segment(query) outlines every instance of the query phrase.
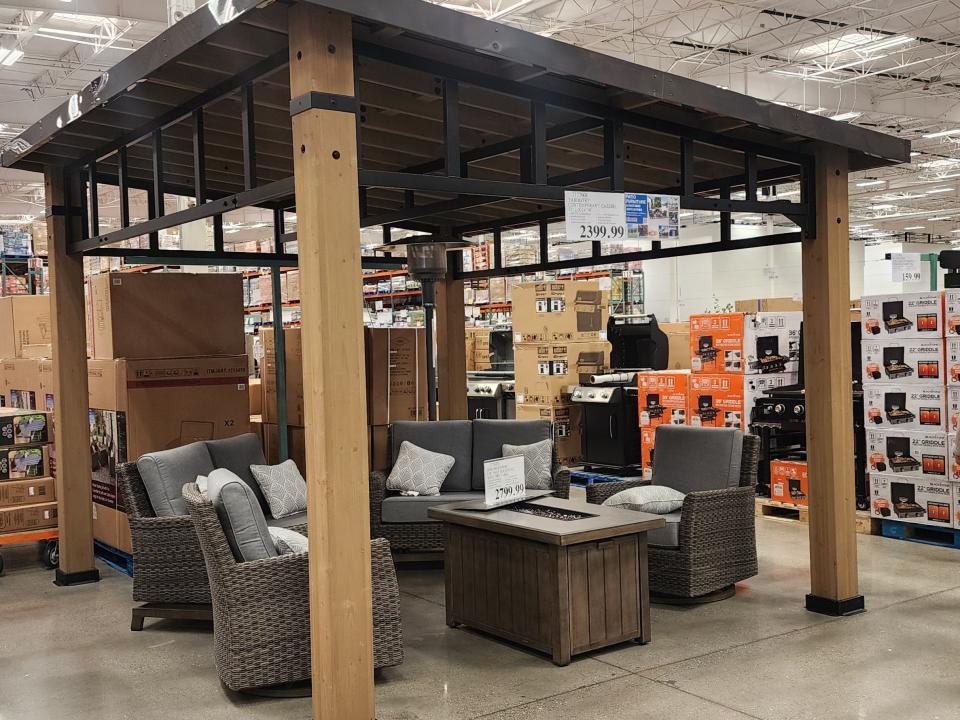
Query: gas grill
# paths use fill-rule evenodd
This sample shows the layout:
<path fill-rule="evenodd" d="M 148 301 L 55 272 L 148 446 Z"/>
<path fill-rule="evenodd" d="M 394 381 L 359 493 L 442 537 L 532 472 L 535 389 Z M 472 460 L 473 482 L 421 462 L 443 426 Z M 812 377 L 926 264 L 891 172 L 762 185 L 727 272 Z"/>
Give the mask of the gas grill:
<path fill-rule="evenodd" d="M 887 420 L 893 425 L 910 423 L 916 418 L 915 414 L 905 408 L 906 402 L 906 393 L 896 392 L 885 393 L 885 412 Z"/>
<path fill-rule="evenodd" d="M 883 354 L 884 371 L 889 379 L 899 379 L 912 376 L 914 372 L 913 368 L 908 365 L 904 362 L 905 353 L 904 347 L 884 347 Z"/>
<path fill-rule="evenodd" d="M 580 385 L 574 388 L 571 395 L 571 401 L 582 406 L 582 424 L 581 439 L 584 467 L 626 468 L 639 466 L 640 454 L 638 391 L 635 372 L 623 372 L 606 378 L 610 381 L 595 385 Z"/>
<path fill-rule="evenodd" d="M 757 338 L 757 357 L 755 361 L 751 362 L 751 369 L 758 370 L 761 374 L 785 372 L 787 362 L 790 358 L 779 353 L 779 337 L 775 336 L 762 336 Z"/>
<path fill-rule="evenodd" d="M 891 301 L 882 303 L 883 322 L 888 333 L 892 334 L 908 330 L 913 327 L 913 322 L 903 316 L 903 301 Z"/>
<path fill-rule="evenodd" d="M 893 501 L 893 511 L 899 519 L 922 517 L 926 515 L 924 508 L 916 502 L 915 493 L 915 486 L 911 483 L 897 483 L 891 483 L 891 497 Z"/>
<path fill-rule="evenodd" d="M 470 371 L 467 377 L 467 394 L 468 416 L 472 419 L 502 419 L 506 417 L 504 401 L 504 384 L 506 380 L 498 376 L 498 373 L 487 371 Z"/>
<path fill-rule="evenodd" d="M 716 357 L 719 352 L 718 348 L 713 347 L 713 337 L 708 335 L 709 336 L 702 336 L 698 338 L 698 345 L 697 354 L 703 361 L 712 362 Z"/>
<path fill-rule="evenodd" d="M 912 472 L 921 468 L 921 462 L 917 460 L 910 455 L 910 437 L 888 437 L 886 440 L 886 454 L 891 471 L 895 473 Z"/>

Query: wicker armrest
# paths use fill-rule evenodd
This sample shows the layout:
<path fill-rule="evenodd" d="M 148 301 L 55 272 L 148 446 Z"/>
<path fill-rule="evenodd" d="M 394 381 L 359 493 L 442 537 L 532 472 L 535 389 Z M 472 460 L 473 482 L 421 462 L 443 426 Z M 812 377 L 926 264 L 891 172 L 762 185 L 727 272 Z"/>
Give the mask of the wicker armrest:
<path fill-rule="evenodd" d="M 685 539 L 704 546 L 713 545 L 725 537 L 731 537 L 745 530 L 752 531 L 755 525 L 755 493 L 753 487 L 736 487 L 716 490 L 690 492 L 684 499 L 679 531 L 682 545 Z"/>
<path fill-rule="evenodd" d="M 571 474 L 570 469 L 559 465 L 554 467 L 552 475 L 552 488 L 554 496 L 565 499 L 569 499 L 570 490 Z"/>
<path fill-rule="evenodd" d="M 194 532 L 194 527 L 191 519 L 189 515 L 178 515 L 174 516 L 152 517 L 129 517 L 129 522 L 131 530 L 138 529 L 149 532 L 153 531 L 188 530 L 192 535 Z"/>
<path fill-rule="evenodd" d="M 261 597 L 268 603 L 275 601 L 278 593 L 289 594 L 302 593 L 308 602 L 309 572 L 309 553 L 282 554 L 274 557 L 235 564 L 224 572 L 224 582 L 234 586 L 234 591 L 250 598 Z M 237 593 L 233 598 L 240 597 Z"/>
<path fill-rule="evenodd" d="M 640 479 L 615 482 L 605 482 L 590 484 L 586 489 L 586 498 L 588 503 L 595 504 L 601 504 L 614 495 L 624 490 L 650 484 L 649 481 Z"/>
<path fill-rule="evenodd" d="M 381 506 L 386 494 L 386 485 L 387 477 L 385 473 L 380 471 L 374 471 L 370 473 L 369 482 L 370 521 L 371 529 L 371 537 L 376 538 L 382 536 L 381 525 Z"/>

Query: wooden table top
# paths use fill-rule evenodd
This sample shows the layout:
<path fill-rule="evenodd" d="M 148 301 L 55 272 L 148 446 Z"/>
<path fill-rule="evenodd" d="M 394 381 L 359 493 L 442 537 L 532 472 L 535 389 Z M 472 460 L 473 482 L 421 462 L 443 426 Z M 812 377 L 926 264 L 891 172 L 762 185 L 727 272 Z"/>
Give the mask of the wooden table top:
<path fill-rule="evenodd" d="M 570 545 L 644 532 L 666 526 L 662 516 L 549 496 L 528 501 L 531 505 L 581 513 L 590 516 L 582 519 L 562 520 L 544 517 L 516 511 L 508 507 L 486 511 L 461 508 L 468 503 L 452 503 L 428 509 L 429 516 L 437 520 L 555 545 Z"/>

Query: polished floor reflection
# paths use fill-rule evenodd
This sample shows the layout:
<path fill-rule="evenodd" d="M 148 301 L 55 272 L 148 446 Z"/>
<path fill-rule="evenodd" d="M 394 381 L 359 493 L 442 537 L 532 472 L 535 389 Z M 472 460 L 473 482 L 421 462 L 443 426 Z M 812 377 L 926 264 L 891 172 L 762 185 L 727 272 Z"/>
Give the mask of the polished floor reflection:
<path fill-rule="evenodd" d="M 647 646 L 624 645 L 575 659 L 567 668 L 557 668 L 544 657 L 465 629 L 451 630 L 444 625 L 442 571 L 406 570 L 399 572 L 407 661 L 377 675 L 378 720 L 507 720 L 706 719 L 761 718 L 765 720 L 884 718 L 958 718 L 960 655 L 960 551 L 860 535 L 861 584 L 869 612 L 839 621 L 805 612 L 801 607 L 808 580 L 806 527 L 786 521 L 758 519 L 761 575 L 741 585 L 735 599 L 691 609 L 653 607 L 653 643 Z M 212 632 L 204 626 L 153 621 L 142 634 L 129 632 L 130 580 L 102 566 L 104 580 L 96 585 L 61 590 L 53 586 L 31 549 L 4 550 L 8 573 L 0 579 L 0 720 L 62 719 L 67 720 L 217 720 L 229 718 L 309 718 L 308 700 L 262 700 L 231 694 L 219 685 L 213 666 Z"/>

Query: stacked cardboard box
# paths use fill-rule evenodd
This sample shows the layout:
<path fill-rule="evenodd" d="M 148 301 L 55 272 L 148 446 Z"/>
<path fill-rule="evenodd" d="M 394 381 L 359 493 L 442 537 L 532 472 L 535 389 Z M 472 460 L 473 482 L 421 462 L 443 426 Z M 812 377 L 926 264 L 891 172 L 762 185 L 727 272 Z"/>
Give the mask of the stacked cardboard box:
<path fill-rule="evenodd" d="M 0 534 L 53 527 L 57 526 L 57 511 L 55 483 L 50 474 L 49 459 L 49 444 L 52 439 L 49 419 L 46 413 L 10 409 L 0 410 Z"/>
<path fill-rule="evenodd" d="M 948 432 L 950 425 L 950 390 L 946 386 L 949 365 L 946 354 L 944 294 L 938 291 L 906 294 L 863 297 L 861 302 L 862 320 L 862 362 L 867 461 L 870 484 L 871 515 L 879 518 L 943 527 L 954 527 L 954 487 L 950 480 L 951 459 Z"/>
<path fill-rule="evenodd" d="M 608 370 L 610 359 L 610 346 L 606 338 L 608 311 L 608 297 L 597 280 L 520 283 L 511 290 L 514 342 L 517 419 L 545 418 L 553 421 L 555 441 L 558 453 L 566 464 L 575 464 L 581 457 L 581 434 L 580 408 L 569 402 L 570 389 L 574 386 L 587 383 L 591 375 L 600 374 Z"/>
<path fill-rule="evenodd" d="M 641 453 L 641 462 L 643 477 L 651 479 L 657 426 L 668 424 L 687 425 L 689 409 L 689 398 L 692 376 L 688 370 L 666 370 L 668 371 L 638 373 L 638 392 Z"/>
<path fill-rule="evenodd" d="M 770 465 L 770 495 L 772 500 L 803 506 L 808 505 L 808 485 L 807 462 L 798 460 L 771 460 Z"/>

